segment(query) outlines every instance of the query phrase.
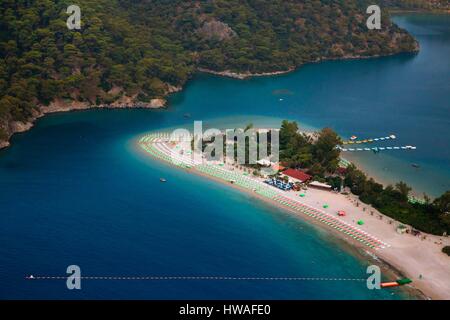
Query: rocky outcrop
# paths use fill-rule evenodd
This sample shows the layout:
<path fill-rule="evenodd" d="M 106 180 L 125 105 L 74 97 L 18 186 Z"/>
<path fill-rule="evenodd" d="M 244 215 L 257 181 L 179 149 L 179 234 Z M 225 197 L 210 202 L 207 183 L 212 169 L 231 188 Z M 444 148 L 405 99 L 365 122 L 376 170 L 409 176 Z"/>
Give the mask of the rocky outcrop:
<path fill-rule="evenodd" d="M 16 133 L 18 133 L 23 132 L 28 130 L 33 126 L 32 123 L 28 122 L 24 123 L 25 122 L 15 121 L 10 124 L 10 126 L 12 131 Z"/>
<path fill-rule="evenodd" d="M 282 74 L 290 72 L 294 70 L 296 68 L 290 68 L 287 70 L 262 73 L 253 73 L 247 72 L 239 73 L 228 70 L 221 71 L 217 71 L 204 68 L 198 68 L 197 70 L 200 72 L 208 73 L 227 77 L 239 79 L 243 80 L 252 77 L 265 76 L 269 76 Z"/>
<path fill-rule="evenodd" d="M 0 149 L 10 146 L 9 138 L 15 133 L 23 132 L 29 130 L 37 119 L 49 113 L 64 112 L 97 108 L 113 109 L 120 108 L 144 108 L 153 109 L 164 108 L 167 104 L 167 100 L 162 98 L 156 98 L 152 99 L 148 102 L 136 102 L 136 95 L 131 97 L 124 95 L 111 104 L 105 104 L 93 105 L 86 102 L 81 102 L 74 100 L 65 100 L 61 98 L 58 98 L 53 101 L 47 106 L 39 106 L 39 111 L 35 111 L 27 122 L 14 121 L 4 124 L 0 124 L 0 129 L 6 133 L 7 139 L 0 139 Z M 174 86 L 167 84 L 166 94 L 170 94 L 182 90 L 182 86 Z"/>
<path fill-rule="evenodd" d="M 230 28 L 227 24 L 217 20 L 205 21 L 201 28 L 197 29 L 197 33 L 204 38 L 209 40 L 216 39 L 221 41 L 223 40 L 227 40 L 235 36 L 236 36 L 236 32 Z"/>
<path fill-rule="evenodd" d="M 5 140 L 0 140 L 0 149 L 8 147 L 10 145 L 9 141 Z"/>
<path fill-rule="evenodd" d="M 15 133 L 23 132 L 29 130 L 37 119 L 48 113 L 64 112 L 82 110 L 97 108 L 111 109 L 126 108 L 142 108 L 153 109 L 164 108 L 167 104 L 167 100 L 163 98 L 154 98 L 147 102 L 141 102 L 137 101 L 137 94 L 130 97 L 125 94 L 123 88 L 116 86 L 111 89 L 108 93 L 110 95 L 118 95 L 117 100 L 109 104 L 105 104 L 93 105 L 87 102 L 58 98 L 54 99 L 48 106 L 40 105 L 33 113 L 27 122 L 13 121 L 4 123 L 0 122 L 0 133 L 6 133 L 6 139 L 0 134 L 0 149 L 10 146 L 9 138 Z M 182 86 L 176 86 L 166 83 L 165 96 L 182 90 Z"/>

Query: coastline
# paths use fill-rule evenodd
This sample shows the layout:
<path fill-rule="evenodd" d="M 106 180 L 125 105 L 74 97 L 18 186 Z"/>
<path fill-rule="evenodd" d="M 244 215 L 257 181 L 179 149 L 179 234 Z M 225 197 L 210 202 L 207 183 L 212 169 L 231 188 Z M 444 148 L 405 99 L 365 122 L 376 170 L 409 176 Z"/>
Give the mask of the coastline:
<path fill-rule="evenodd" d="M 372 252 L 367 251 L 365 247 L 358 242 L 351 239 L 346 239 L 338 232 L 332 228 L 322 225 L 310 218 L 302 216 L 299 213 L 292 209 L 281 205 L 262 196 L 251 192 L 247 189 L 235 185 L 224 183 L 224 181 L 194 170 L 186 170 L 190 173 L 192 173 L 204 178 L 229 186 L 243 193 L 247 196 L 260 200 L 273 209 L 280 209 L 284 213 L 306 222 L 321 231 L 325 231 L 332 236 L 332 240 L 330 241 L 337 243 L 347 252 L 366 262 L 370 260 L 370 264 L 375 264 L 379 266 L 383 274 L 387 278 L 401 278 L 405 277 L 403 272 L 381 257 Z M 429 297 L 420 289 L 412 285 L 408 285 L 410 286 L 401 288 L 401 290 L 407 291 L 419 300 L 428 300 L 432 297 Z M 157 161 L 164 162 L 157 159 Z"/>
<path fill-rule="evenodd" d="M 393 277 L 410 277 L 415 282 L 403 289 L 412 291 L 420 299 L 450 299 L 450 270 L 449 257 L 445 256 L 435 242 L 443 238 L 427 234 L 427 241 L 414 236 L 397 234 L 392 223 L 387 222 L 392 219 L 383 215 L 371 207 L 363 204 L 353 195 L 348 196 L 310 188 L 305 192 L 307 196 L 301 200 L 309 206 L 320 206 L 320 201 L 325 201 L 335 208 L 344 209 L 349 214 L 345 218 L 349 224 L 355 224 L 355 219 L 363 218 L 366 223 L 362 228 L 370 233 L 388 242 L 389 247 L 378 249 L 369 248 L 360 242 L 347 236 L 331 227 L 299 212 L 248 189 L 241 187 L 195 169 L 196 168 L 183 169 L 183 170 L 232 187 L 250 196 L 263 200 L 263 202 L 305 221 L 329 233 L 335 238 L 340 240 L 345 247 L 358 255 L 362 259 L 380 263 L 385 275 Z M 176 167 L 173 163 L 169 163 L 151 154 L 136 142 L 136 147 L 144 154 L 167 165 Z M 450 246 L 450 239 L 443 239 L 443 243 Z M 431 272 L 429 274 L 422 276 L 422 272 Z M 442 284 L 443 279 L 449 279 Z"/>
<path fill-rule="evenodd" d="M 413 51 L 393 53 L 392 54 L 380 55 L 364 56 L 358 55 L 354 56 L 350 55 L 345 55 L 341 57 L 321 57 L 316 59 L 316 60 L 303 63 L 297 66 L 291 66 L 286 70 L 267 72 L 260 73 L 240 72 L 236 72 L 229 70 L 218 71 L 205 68 L 197 68 L 197 72 L 203 73 L 243 80 L 249 79 L 255 77 L 262 77 L 286 74 L 297 70 L 306 65 L 330 61 L 360 60 L 373 59 L 384 57 L 388 57 L 406 53 L 413 54 L 417 54 L 420 50 L 420 45 L 416 40 L 416 45 Z"/>
<path fill-rule="evenodd" d="M 197 68 L 198 72 L 203 73 L 213 74 L 214 75 L 226 77 L 242 80 L 248 79 L 254 77 L 260 77 L 278 75 L 284 74 L 297 70 L 300 66 L 296 67 L 290 67 L 289 69 L 280 71 L 266 72 L 262 73 L 258 73 L 242 72 L 244 73 L 234 72 L 229 70 L 219 71 L 203 68 Z"/>
<path fill-rule="evenodd" d="M 38 111 L 34 111 L 33 115 L 25 122 L 18 121 L 14 121 L 7 124 L 8 130 L 8 136 L 6 140 L 0 140 L 0 150 L 9 147 L 11 137 L 16 133 L 24 132 L 29 130 L 34 126 L 34 122 L 39 118 L 44 116 L 49 113 L 65 112 L 98 108 L 113 109 L 131 109 L 135 108 L 156 109 L 167 107 L 167 98 L 170 94 L 178 92 L 183 90 L 183 86 L 173 86 L 168 84 L 167 89 L 163 97 L 151 99 L 149 103 L 141 102 L 135 102 L 133 97 L 122 96 L 116 101 L 110 104 L 90 104 L 73 100 L 68 103 L 61 98 L 52 101 L 48 106 L 40 105 L 37 106 Z M 254 77 L 261 77 L 281 75 L 296 71 L 304 65 L 329 61 L 361 60 L 392 56 L 404 53 L 417 54 L 420 50 L 420 45 L 416 39 L 414 51 L 391 53 L 393 54 L 365 56 L 357 55 L 345 55 L 341 57 L 320 57 L 313 61 L 305 62 L 297 66 L 291 66 L 286 70 L 258 73 L 243 72 L 241 73 L 228 70 L 219 71 L 198 67 L 196 72 L 210 74 L 242 80 L 245 80 Z"/>
<path fill-rule="evenodd" d="M 80 111 L 94 109 L 161 109 L 167 107 L 167 100 L 162 98 L 156 98 L 147 103 L 135 103 L 130 101 L 123 101 L 128 99 L 122 99 L 122 101 L 109 104 L 102 104 L 96 105 L 79 102 L 73 100 L 68 103 L 64 102 L 63 99 L 58 99 L 54 101 L 47 106 L 39 106 L 39 111 L 34 111 L 32 117 L 25 122 L 17 121 L 11 122 L 9 126 L 10 132 L 9 136 L 7 140 L 0 140 L 0 150 L 9 147 L 11 144 L 10 140 L 13 135 L 17 133 L 21 133 L 32 129 L 37 119 L 44 117 L 47 114 Z M 180 87 L 175 87 L 166 94 L 174 93 L 183 89 Z"/>

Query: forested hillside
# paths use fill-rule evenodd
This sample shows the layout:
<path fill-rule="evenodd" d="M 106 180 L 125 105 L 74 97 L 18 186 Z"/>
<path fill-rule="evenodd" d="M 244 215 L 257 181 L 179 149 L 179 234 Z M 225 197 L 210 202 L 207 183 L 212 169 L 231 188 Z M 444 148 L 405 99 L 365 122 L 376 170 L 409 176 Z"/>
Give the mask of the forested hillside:
<path fill-rule="evenodd" d="M 216 0 L 198 1 L 176 0 L 76 0 L 81 9 L 81 30 L 68 30 L 66 23 L 68 16 L 65 9 L 75 1 L 61 0 L 1 0 L 0 5 L 0 146 L 17 130 L 18 124 L 29 122 L 42 112 L 42 107 L 56 101 L 60 104 L 76 103 L 83 105 L 149 103 L 152 99 L 163 97 L 175 88 L 182 86 L 199 67 L 220 71 L 249 72 L 253 73 L 286 70 L 308 62 L 331 58 L 383 55 L 416 50 L 417 44 L 409 34 L 390 23 L 388 13 L 383 12 L 382 30 L 368 30 L 366 26 L 368 2 L 359 0 L 245 0 Z"/>

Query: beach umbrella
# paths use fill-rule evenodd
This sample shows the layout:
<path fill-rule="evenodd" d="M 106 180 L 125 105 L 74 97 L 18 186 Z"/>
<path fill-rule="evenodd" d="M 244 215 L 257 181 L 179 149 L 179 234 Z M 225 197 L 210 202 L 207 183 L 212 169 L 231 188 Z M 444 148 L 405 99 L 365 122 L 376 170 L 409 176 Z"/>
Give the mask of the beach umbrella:
<path fill-rule="evenodd" d="M 327 204 L 323 205 L 323 208 L 328 208 L 329 206 L 330 205 Z"/>
<path fill-rule="evenodd" d="M 362 220 L 360 220 L 356 223 L 359 225 L 364 225 L 364 221 Z"/>
<path fill-rule="evenodd" d="M 305 197 L 305 195 L 306 194 L 302 193 L 298 195 L 301 197 Z"/>
<path fill-rule="evenodd" d="M 340 210 L 339 212 L 338 210 L 338 215 L 341 216 L 345 216 L 346 215 L 345 211 Z"/>

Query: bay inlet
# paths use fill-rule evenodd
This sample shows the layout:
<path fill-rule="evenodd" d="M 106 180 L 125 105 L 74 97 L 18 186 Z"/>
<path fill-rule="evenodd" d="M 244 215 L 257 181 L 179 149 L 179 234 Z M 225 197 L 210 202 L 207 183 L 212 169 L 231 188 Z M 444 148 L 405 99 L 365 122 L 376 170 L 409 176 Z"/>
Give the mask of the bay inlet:
<path fill-rule="evenodd" d="M 417 152 L 358 156 L 353 160 L 362 165 L 368 172 L 385 180 L 404 180 L 419 192 L 437 195 L 449 188 L 450 168 L 448 141 L 449 120 L 450 22 L 447 16 L 405 15 L 394 18 L 398 23 L 412 32 L 421 44 L 421 53 L 367 60 L 333 61 L 307 65 L 290 74 L 251 79 L 244 81 L 200 74 L 184 90 L 171 96 L 168 110 L 95 110 L 49 115 L 39 120 L 31 131 L 14 136 L 11 148 L 0 151 L 0 269 L 0 298 L 131 299 L 406 299 L 409 294 L 397 290 L 369 291 L 363 282 L 226 282 L 164 281 L 160 282 L 86 281 L 79 292 L 66 290 L 64 281 L 25 281 L 27 275 L 64 275 L 67 265 L 78 264 L 85 275 L 120 276 L 261 276 L 266 277 L 291 276 L 363 278 L 369 261 L 363 260 L 326 232 L 224 185 L 163 165 L 136 152 L 134 144 L 136 137 L 146 132 L 176 127 L 190 127 L 189 120 L 202 120 L 210 126 L 243 125 L 250 122 L 262 126 L 274 125 L 282 119 L 296 120 L 306 128 L 332 127 L 345 137 L 355 134 L 362 138 L 397 134 L 399 143 L 418 145 Z M 420 163 L 420 169 L 412 167 L 411 163 Z M 167 183 L 160 183 L 160 177 L 167 179 Z"/>

